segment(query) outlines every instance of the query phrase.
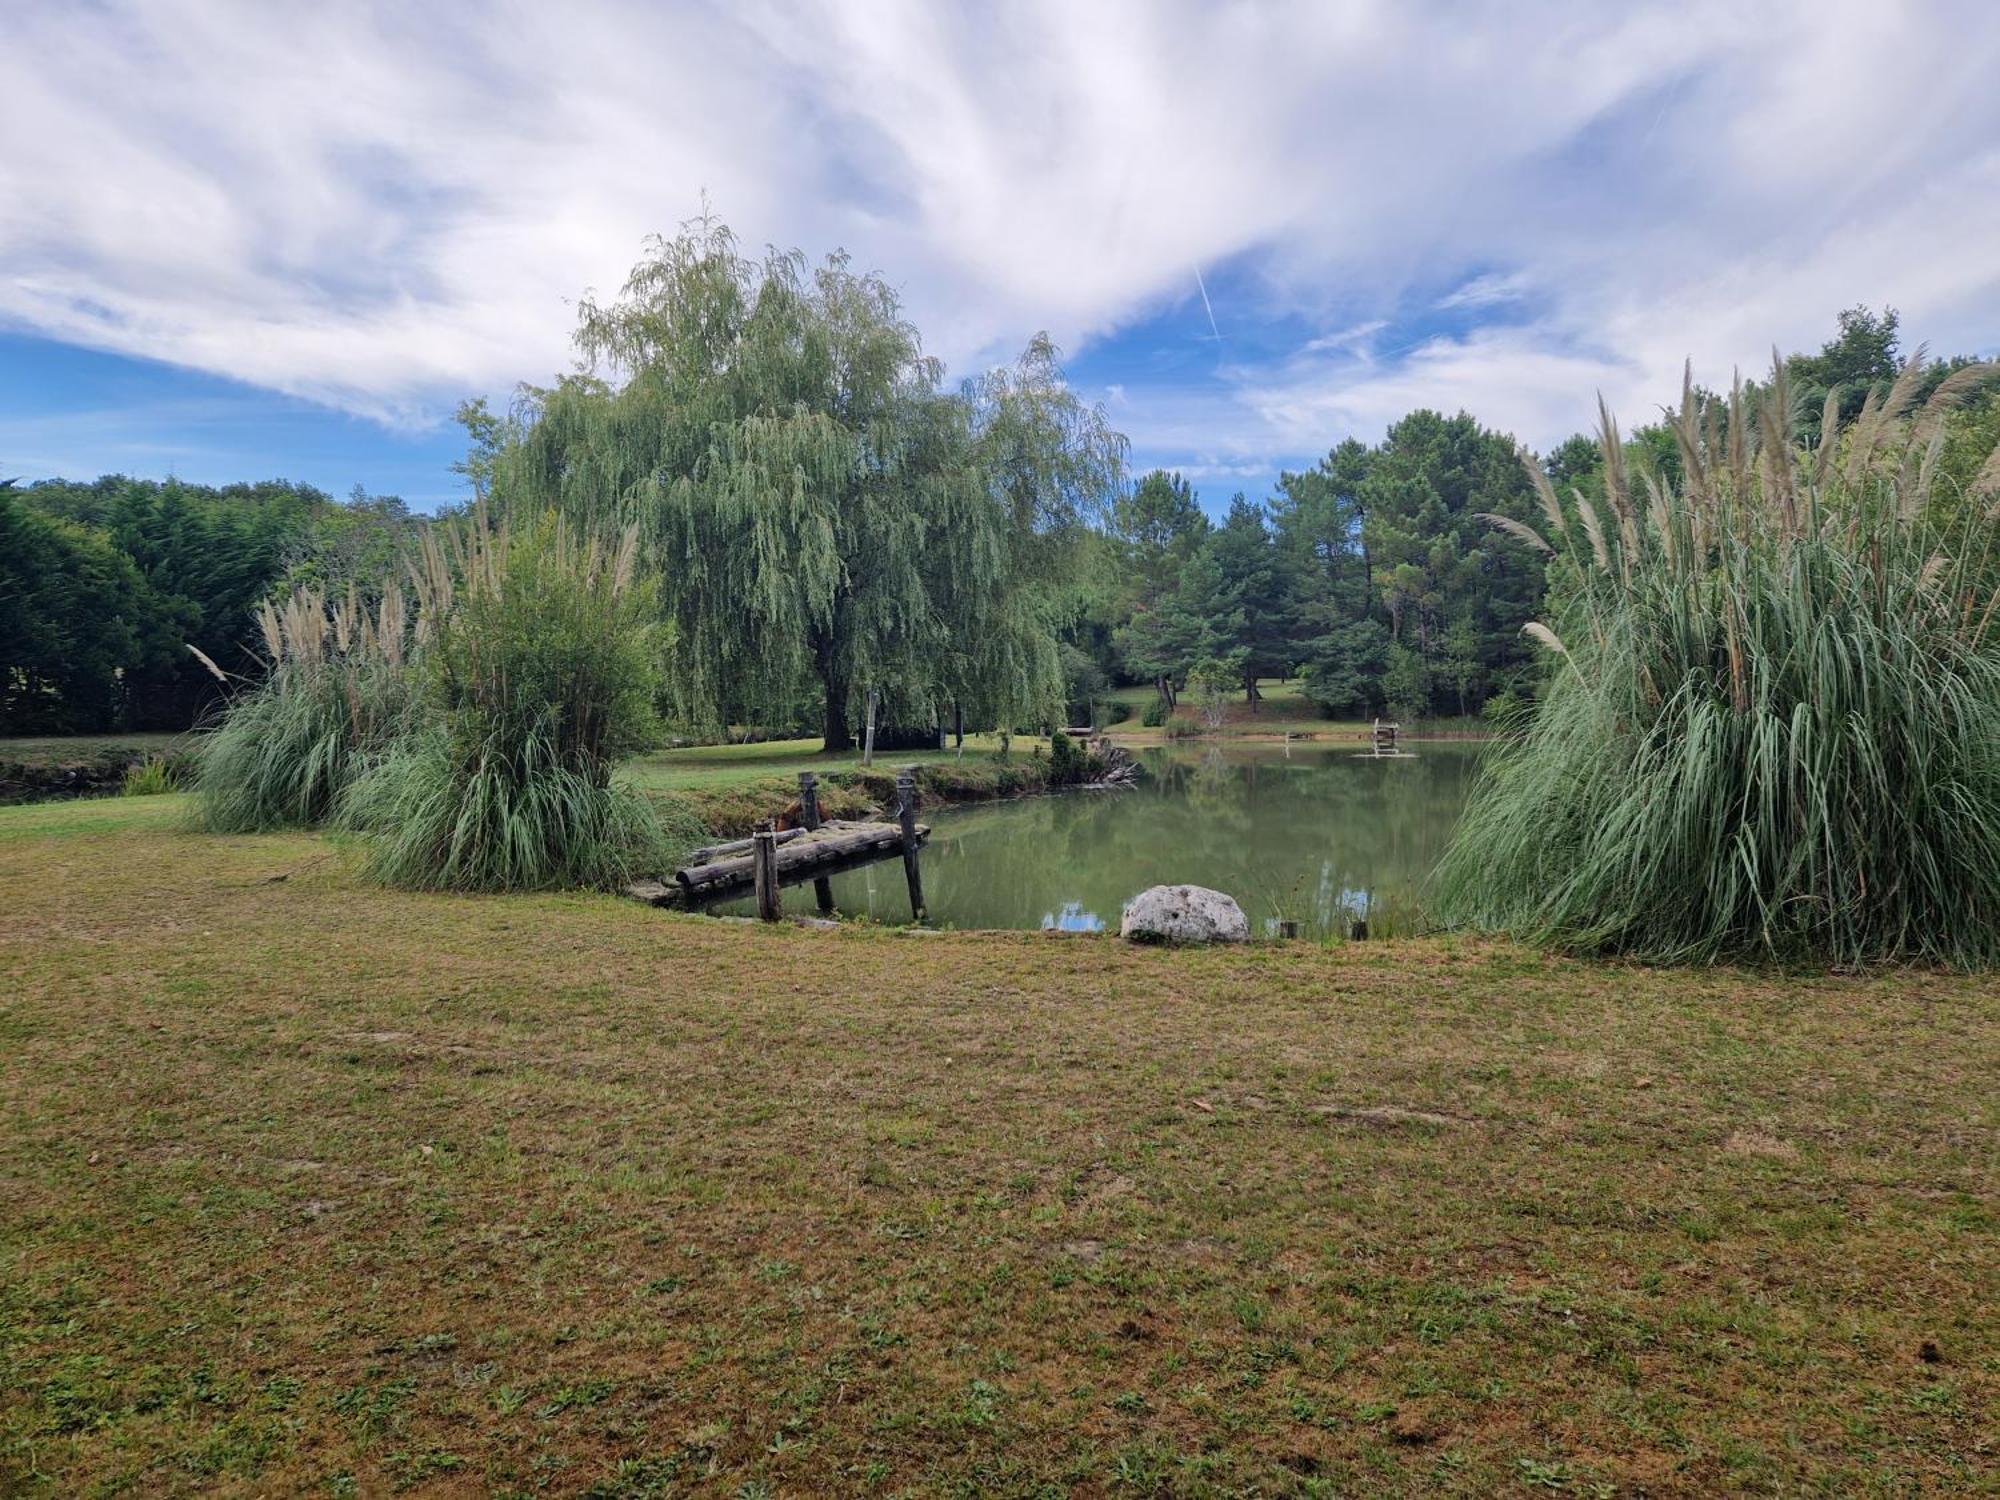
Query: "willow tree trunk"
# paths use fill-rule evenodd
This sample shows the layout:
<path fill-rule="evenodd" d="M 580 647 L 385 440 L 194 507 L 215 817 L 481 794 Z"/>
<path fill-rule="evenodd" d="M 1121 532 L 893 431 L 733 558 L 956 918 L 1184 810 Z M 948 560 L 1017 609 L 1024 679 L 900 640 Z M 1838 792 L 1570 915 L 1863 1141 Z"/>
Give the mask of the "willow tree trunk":
<path fill-rule="evenodd" d="M 817 638 L 814 646 L 816 666 L 822 683 L 825 699 L 823 728 L 824 752 L 843 752 L 853 749 L 855 742 L 846 717 L 848 681 L 840 666 L 833 633 L 829 632 Z"/>

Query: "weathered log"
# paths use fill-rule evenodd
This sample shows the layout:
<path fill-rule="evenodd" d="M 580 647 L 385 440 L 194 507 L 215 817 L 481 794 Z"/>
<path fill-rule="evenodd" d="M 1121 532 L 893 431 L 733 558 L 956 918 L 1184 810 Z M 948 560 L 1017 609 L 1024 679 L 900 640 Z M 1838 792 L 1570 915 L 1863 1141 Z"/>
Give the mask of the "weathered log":
<path fill-rule="evenodd" d="M 777 867 L 777 846 L 775 830 L 767 823 L 754 837 L 753 874 L 759 918 L 770 923 L 776 921 L 783 915 Z"/>
<path fill-rule="evenodd" d="M 689 855 L 688 862 L 690 866 L 708 863 L 719 859 L 749 854 L 753 851 L 755 840 L 754 836 L 698 848 Z M 779 831 L 775 836 L 781 845 L 800 836 L 808 830 L 801 828 Z"/>
<path fill-rule="evenodd" d="M 909 897 L 914 918 L 919 922 L 924 921 L 927 915 L 921 879 L 919 852 L 922 842 L 915 819 L 918 801 L 914 769 L 900 773 L 897 779 L 899 833 Z"/>
<path fill-rule="evenodd" d="M 824 825 L 818 802 L 816 773 L 808 770 L 799 772 L 801 820 L 806 830 L 817 831 Z M 815 895 L 817 908 L 824 917 L 834 914 L 835 905 L 831 883 L 827 877 L 822 876 L 815 881 Z"/>
<path fill-rule="evenodd" d="M 902 846 L 903 834 L 898 824 L 841 822 L 827 824 L 820 831 L 777 846 L 776 865 L 780 880 L 795 875 L 802 876 L 816 867 L 873 851 L 894 852 Z M 708 894 L 754 880 L 754 860 L 747 854 L 690 865 L 676 872 L 675 879 L 688 894 Z M 928 838 L 928 826 L 918 826 L 919 839 Z"/>

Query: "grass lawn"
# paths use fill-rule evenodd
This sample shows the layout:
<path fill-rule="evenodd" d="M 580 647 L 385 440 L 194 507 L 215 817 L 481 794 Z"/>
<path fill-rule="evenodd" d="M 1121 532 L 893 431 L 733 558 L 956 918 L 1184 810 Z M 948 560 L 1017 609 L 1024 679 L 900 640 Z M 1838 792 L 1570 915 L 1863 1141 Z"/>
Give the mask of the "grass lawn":
<path fill-rule="evenodd" d="M 57 767 L 115 759 L 122 760 L 140 759 L 149 754 L 163 755 L 186 748 L 191 736 L 185 733 L 143 733 L 97 736 L 0 737 L 0 764 L 9 763 L 32 767 Z"/>
<path fill-rule="evenodd" d="M 1371 726 L 1368 720 L 1337 720 L 1326 718 L 1317 705 L 1304 695 L 1302 683 L 1296 679 L 1261 679 L 1259 704 L 1248 704 L 1239 690 L 1225 707 L 1225 722 L 1216 733 L 1226 737 L 1277 736 L 1307 734 L 1326 739 L 1366 738 Z M 1130 717 L 1109 729 L 1115 739 L 1134 745 L 1164 742 L 1165 726 L 1146 728 L 1142 722 L 1144 711 L 1156 695 L 1151 685 L 1118 688 L 1106 694 L 1106 700 L 1123 704 L 1131 710 Z M 1490 737 L 1493 725 L 1476 717 L 1454 717 L 1403 724 L 1405 737 Z M 1192 700 L 1183 693 L 1178 717 L 1192 722 L 1198 717 Z"/>
<path fill-rule="evenodd" d="M 204 838 L 176 832 L 176 796 L 0 809 L 0 1494 L 24 1494 L 1394 1494 L 1992 1493 L 2000 1376 L 1995 1130 L 2000 1098 L 2000 986 L 1918 973 L 1839 979 L 1589 967 L 1494 944 L 1435 942 L 1173 953 L 1093 939 L 758 928 L 666 915 L 609 897 L 413 898 L 358 886 L 343 846 L 315 836 Z"/>
<path fill-rule="evenodd" d="M 1043 785 L 1047 762 L 1035 758 L 1048 742 L 1035 737 L 1015 736 L 1006 759 L 998 758 L 999 737 L 968 734 L 963 758 L 955 750 L 877 751 L 872 769 L 864 772 L 859 751 L 831 755 L 821 752 L 819 739 L 692 747 L 652 753 L 627 762 L 620 774 L 651 796 L 662 811 L 679 811 L 713 834 L 747 834 L 761 821 L 797 799 L 799 771 L 818 772 L 820 808 L 828 817 L 860 817 L 894 807 L 896 773 L 914 764 L 930 768 L 919 778 L 920 791 L 931 803 L 1007 795 Z"/>
<path fill-rule="evenodd" d="M 861 751 L 828 754 L 821 751 L 821 740 L 817 738 L 690 747 L 649 753 L 625 764 L 621 774 L 648 791 L 679 791 L 735 785 L 751 779 L 771 777 L 789 780 L 795 793 L 797 772 L 810 770 L 822 775 L 861 768 Z M 875 769 L 891 773 L 911 763 L 954 759 L 956 750 L 876 751 Z M 1000 750 L 1000 739 L 992 735 L 967 735 L 965 757 L 989 756 Z M 1014 753 L 1025 757 L 1044 740 L 1017 735 L 1011 744 Z"/>

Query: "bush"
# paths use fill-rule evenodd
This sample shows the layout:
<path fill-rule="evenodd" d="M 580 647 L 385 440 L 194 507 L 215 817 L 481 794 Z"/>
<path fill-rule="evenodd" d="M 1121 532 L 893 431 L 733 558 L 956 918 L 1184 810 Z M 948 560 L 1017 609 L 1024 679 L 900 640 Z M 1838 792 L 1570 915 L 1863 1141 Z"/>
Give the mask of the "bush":
<path fill-rule="evenodd" d="M 1161 727 L 1166 724 L 1172 711 L 1171 707 L 1164 696 L 1156 696 L 1146 705 L 1141 722 L 1144 727 Z"/>
<path fill-rule="evenodd" d="M 1080 747 L 1066 734 L 1059 730 L 1051 736 L 1050 746 L 1048 782 L 1051 787 L 1074 786 L 1094 780 L 1103 774 L 1104 766 L 1101 758 Z"/>
<path fill-rule="evenodd" d="M 426 540 L 423 569 L 435 596 L 450 595 L 421 668 L 423 725 L 353 787 L 345 806 L 347 822 L 372 833 L 369 871 L 385 883 L 417 889 L 516 890 L 577 886 L 610 888 L 665 867 L 676 851 L 652 806 L 634 789 L 611 782 L 612 766 L 652 737 L 658 652 L 652 588 L 638 577 L 636 531 L 612 543 L 577 536 L 564 521 L 547 516 L 518 531 L 488 526 L 483 517 Z"/>
<path fill-rule="evenodd" d="M 1219 731 L 1226 719 L 1228 702 L 1234 689 L 1241 685 L 1241 672 L 1237 663 L 1209 657 L 1196 665 L 1189 673 L 1188 692 L 1195 703 L 1203 725 L 1211 732 Z"/>
<path fill-rule="evenodd" d="M 193 751 L 196 825 L 212 832 L 235 833 L 317 825 L 329 818 L 371 754 L 379 753 L 403 726 L 410 696 L 405 660 L 411 641 L 402 593 L 391 587 L 371 614 L 353 592 L 332 602 L 318 588 L 305 588 L 281 605 L 266 600 L 257 612 L 269 668 L 263 680 L 233 701 L 218 725 L 199 738 Z"/>
<path fill-rule="evenodd" d="M 1995 547 L 1996 516 L 1968 506 L 1952 531 L 1933 521 L 1927 453 L 1944 415 L 1980 372 L 1954 373 L 1921 410 L 1912 410 L 1921 367 L 1914 365 L 1844 433 L 1830 402 L 1819 447 L 1807 452 L 1793 444 L 1781 369 L 1753 425 L 1739 391 L 1723 421 L 1689 397 L 1674 423 L 1685 478 L 1679 493 L 1652 488 L 1642 514 L 1624 482 L 1616 427 L 1605 417 L 1608 513 L 1581 499 L 1573 519 L 1535 470 L 1551 539 L 1513 521 L 1495 524 L 1561 556 L 1559 629 L 1528 627 L 1555 655 L 1554 675 L 1522 740 L 1497 749 L 1438 875 L 1444 915 L 1573 949 L 1678 962 L 1760 957 L 1846 964 L 1917 960 L 1975 969 L 2000 957 L 2000 650 L 1991 585 L 1977 574 Z"/>
<path fill-rule="evenodd" d="M 143 761 L 127 767 L 121 786 L 121 795 L 130 797 L 166 794 L 180 790 L 183 777 L 181 764 L 173 757 L 148 754 Z"/>

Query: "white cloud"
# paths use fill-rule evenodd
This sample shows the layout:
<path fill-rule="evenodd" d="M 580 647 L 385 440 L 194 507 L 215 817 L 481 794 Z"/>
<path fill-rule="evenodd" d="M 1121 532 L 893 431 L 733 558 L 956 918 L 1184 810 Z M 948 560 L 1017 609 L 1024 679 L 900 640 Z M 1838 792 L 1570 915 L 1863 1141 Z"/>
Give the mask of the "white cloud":
<path fill-rule="evenodd" d="M 1488 273 L 1470 279 L 1436 302 L 1435 307 L 1441 310 L 1488 307 L 1518 300 L 1531 284 L 1525 273 L 1516 272 L 1504 275 Z"/>
<path fill-rule="evenodd" d="M 1308 330 L 1296 354 L 1260 362 L 1236 355 L 1208 386 L 1149 390 L 1142 371 L 1119 372 L 1134 438 L 1229 473 L 1378 428 L 1409 405 L 1463 406 L 1538 443 L 1582 424 L 1597 386 L 1638 417 L 1675 386 L 1683 357 L 1714 373 L 1823 336 L 1833 310 L 1860 299 L 1899 306 L 1910 334 L 1956 350 L 2000 344 L 2000 14 L 1982 0 L 1513 5 L 1487 13 L 1438 4 L 1029 3 L 975 8 L 889 0 L 810 5 L 501 0 L 465 7 L 315 6 L 254 0 L 135 0 L 85 8 L 53 0 L 13 0 L 0 20 L 0 321 L 73 342 L 192 365 L 394 423 L 431 420 L 461 396 L 563 368 L 576 294 L 616 287 L 646 232 L 673 227 L 707 193 L 748 242 L 847 248 L 900 283 L 936 351 L 962 368 L 1005 352 L 1042 327 L 1072 349 L 1192 297 L 1190 266 L 1240 268 L 1215 313 L 1226 333 L 1282 317 Z M 1448 336 L 1421 325 L 1437 309 L 1510 321 Z"/>

